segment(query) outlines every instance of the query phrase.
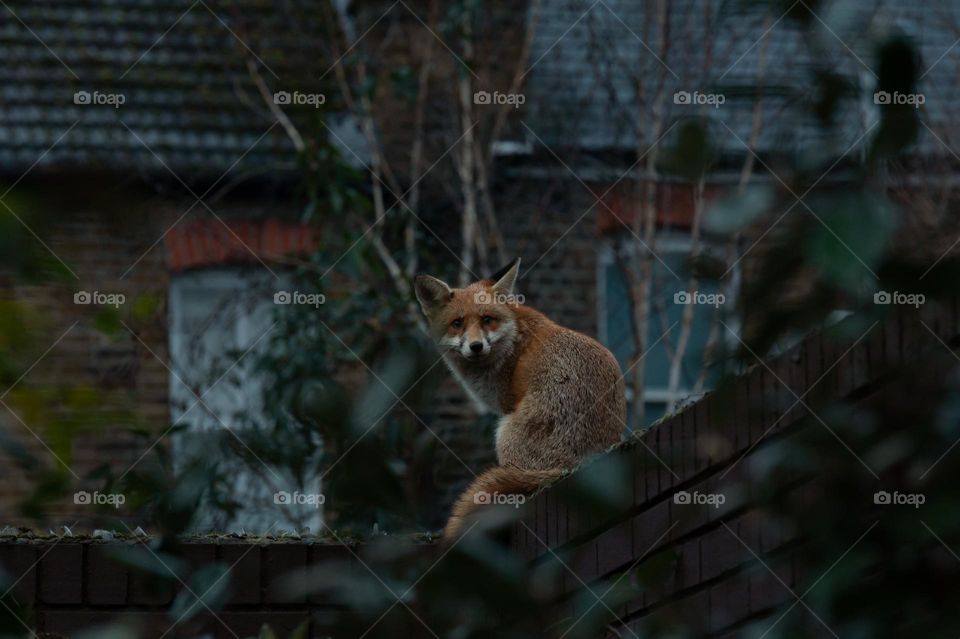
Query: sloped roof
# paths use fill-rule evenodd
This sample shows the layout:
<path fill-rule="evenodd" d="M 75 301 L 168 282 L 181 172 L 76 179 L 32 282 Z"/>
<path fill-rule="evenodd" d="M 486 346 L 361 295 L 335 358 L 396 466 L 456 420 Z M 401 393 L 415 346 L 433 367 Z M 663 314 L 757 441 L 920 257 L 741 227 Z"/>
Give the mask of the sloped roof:
<path fill-rule="evenodd" d="M 943 142 L 921 127 L 921 151 L 946 157 L 960 147 L 949 135 L 960 120 L 960 45 L 960 19 L 955 8 L 885 0 L 819 4 L 814 37 L 808 41 L 792 19 L 763 13 L 767 4 L 672 0 L 668 3 L 670 48 L 660 61 L 652 52 L 660 50 L 653 3 L 630 0 L 544 0 L 529 64 L 524 120 L 538 140 L 554 148 L 569 145 L 593 149 L 645 150 L 654 140 L 637 141 L 636 130 L 647 132 L 654 112 L 650 98 L 664 82 L 664 127 L 686 116 L 709 116 L 722 149 L 742 154 L 749 138 L 761 55 L 767 58 L 764 85 L 783 94 L 763 99 L 761 151 L 797 142 L 838 156 L 879 119 L 872 97 L 876 63 L 873 49 L 876 34 L 898 29 L 918 42 L 925 72 L 921 86 L 926 98 L 920 117 Z M 40 158 L 40 164 L 163 171 L 163 163 L 177 171 L 265 170 L 294 160 L 294 148 L 257 92 L 245 65 L 252 58 L 270 90 L 318 91 L 328 33 L 312 0 L 103 0 L 95 4 L 60 0 L 9 0 L 0 12 L 0 170 L 24 170 Z M 863 92 L 861 98 L 844 103 L 841 134 L 825 138 L 799 102 L 808 97 L 814 48 Z M 724 94 L 724 103 L 716 107 L 673 103 L 676 91 Z M 340 120 L 333 127 L 351 150 L 364 149 L 354 123 Z M 296 122 L 312 121 L 312 106 L 286 107 Z M 108 104 L 75 104 L 79 92 Z M 121 94 L 124 103 L 115 108 L 108 102 Z M 746 12 L 729 9 L 746 4 Z"/>
<path fill-rule="evenodd" d="M 667 53 L 663 55 L 655 12 L 658 3 L 629 0 L 544 0 L 527 83 L 528 124 L 540 141 L 552 147 L 573 144 L 592 149 L 637 149 L 637 130 L 648 135 L 655 112 L 653 97 L 662 81 L 666 96 L 662 111 L 664 127 L 689 116 L 708 117 L 720 149 L 742 154 L 750 134 L 762 57 L 766 57 L 761 135 L 756 146 L 761 150 L 774 150 L 788 143 L 835 155 L 843 152 L 880 119 L 873 97 L 878 72 L 875 45 L 881 34 L 900 33 L 915 41 L 919 48 L 923 76 L 919 89 L 927 98 L 919 117 L 950 146 L 949 131 L 960 124 L 960 97 L 956 79 L 960 70 L 960 11 L 949 3 L 904 3 L 897 0 L 817 3 L 811 19 L 812 37 L 791 18 L 775 12 L 767 14 L 768 3 L 709 2 L 705 0 L 672 0 L 668 4 Z M 828 70 L 839 73 L 860 90 L 860 97 L 847 99 L 840 105 L 839 133 L 825 138 L 804 101 L 813 99 L 813 71 Z M 674 103 L 674 92 L 722 94 L 725 102 L 714 107 Z M 953 155 L 922 126 L 918 149 L 932 155 Z M 655 141 L 645 138 L 639 145 L 641 153 Z M 792 3 L 797 13 L 813 3 Z"/>
<path fill-rule="evenodd" d="M 311 72 L 315 79 L 322 71 L 314 70 L 323 33 L 307 0 L 274 3 L 251 0 L 102 0 L 96 3 L 67 0 L 11 0 L 0 13 L 0 168 L 26 168 L 42 157 L 41 164 L 82 164 L 86 167 L 163 169 L 159 158 L 173 169 L 210 170 L 218 175 L 238 161 L 236 168 L 257 168 L 278 160 L 294 161 L 294 148 L 275 119 L 254 86 L 246 66 L 247 59 L 256 60 L 262 77 L 273 91 L 300 88 Z"/>

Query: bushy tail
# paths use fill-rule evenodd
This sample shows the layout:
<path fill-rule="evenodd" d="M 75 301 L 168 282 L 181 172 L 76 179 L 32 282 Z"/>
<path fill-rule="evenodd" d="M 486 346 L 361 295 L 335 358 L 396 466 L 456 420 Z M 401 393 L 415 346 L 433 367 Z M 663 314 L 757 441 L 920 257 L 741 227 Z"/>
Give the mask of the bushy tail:
<path fill-rule="evenodd" d="M 564 471 L 559 469 L 545 470 L 526 470 L 514 467 L 496 466 L 486 471 L 474 480 L 455 502 L 444 530 L 443 537 L 445 543 L 450 543 L 461 535 L 468 518 L 477 510 L 490 503 L 493 495 L 529 494 L 534 492 L 544 484 L 557 479 L 563 475 Z"/>

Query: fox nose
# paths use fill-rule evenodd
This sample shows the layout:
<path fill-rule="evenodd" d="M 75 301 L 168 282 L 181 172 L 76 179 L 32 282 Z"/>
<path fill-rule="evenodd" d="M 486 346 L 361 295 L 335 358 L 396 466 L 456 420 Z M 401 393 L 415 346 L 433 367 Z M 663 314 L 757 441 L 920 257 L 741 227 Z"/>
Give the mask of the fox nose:
<path fill-rule="evenodd" d="M 483 343 L 479 341 L 475 341 L 470 344 L 470 350 L 475 353 L 481 352 L 483 348 Z"/>

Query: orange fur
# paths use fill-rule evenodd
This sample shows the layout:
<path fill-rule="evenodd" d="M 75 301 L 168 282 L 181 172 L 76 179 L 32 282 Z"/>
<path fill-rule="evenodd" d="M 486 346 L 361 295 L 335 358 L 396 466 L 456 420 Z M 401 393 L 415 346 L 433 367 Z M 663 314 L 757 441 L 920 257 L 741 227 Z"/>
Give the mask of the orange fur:
<path fill-rule="evenodd" d="M 495 444 L 499 466 L 482 474 L 457 501 L 443 536 L 448 541 L 461 534 L 466 519 L 480 506 L 474 497 L 480 492 L 503 495 L 528 494 L 582 462 L 587 456 L 601 452 L 619 441 L 625 428 L 626 405 L 623 378 L 617 361 L 608 350 L 592 338 L 556 324 L 541 313 L 520 303 L 511 303 L 520 260 L 516 261 L 496 279 L 482 280 L 456 290 L 430 276 L 418 276 L 415 281 L 416 294 L 430 325 L 430 330 L 449 367 L 473 398 L 500 415 Z"/>
<path fill-rule="evenodd" d="M 546 483 L 560 478 L 564 472 L 559 470 L 525 470 L 512 467 L 496 466 L 486 471 L 476 478 L 455 502 L 443 533 L 443 537 L 448 543 L 461 535 L 471 518 L 484 505 L 477 502 L 476 496 L 481 493 L 506 495 L 517 494 L 527 495 L 533 493 Z"/>

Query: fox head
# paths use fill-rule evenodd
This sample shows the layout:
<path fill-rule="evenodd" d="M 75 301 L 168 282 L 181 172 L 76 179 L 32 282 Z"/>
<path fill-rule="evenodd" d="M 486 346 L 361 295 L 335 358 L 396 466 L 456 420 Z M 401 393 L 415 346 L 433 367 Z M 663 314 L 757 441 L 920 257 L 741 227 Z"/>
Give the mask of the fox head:
<path fill-rule="evenodd" d="M 494 356 L 508 352 L 512 349 L 517 336 L 516 317 L 516 299 L 513 293 L 520 262 L 519 258 L 490 278 L 473 283 L 464 288 L 452 288 L 443 281 L 427 275 L 418 275 L 415 279 L 415 290 L 417 298 L 429 323 L 432 336 L 441 350 L 458 353 L 464 360 L 479 364 L 485 361 L 494 361 Z"/>

